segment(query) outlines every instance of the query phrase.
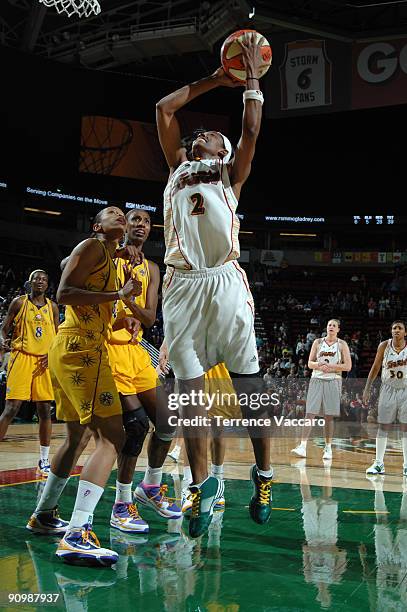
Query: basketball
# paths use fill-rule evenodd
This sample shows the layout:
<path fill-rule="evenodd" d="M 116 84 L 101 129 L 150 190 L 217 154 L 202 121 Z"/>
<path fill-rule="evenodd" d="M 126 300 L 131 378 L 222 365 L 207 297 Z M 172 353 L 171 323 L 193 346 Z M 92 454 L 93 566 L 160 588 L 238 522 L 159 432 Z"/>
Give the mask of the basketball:
<path fill-rule="evenodd" d="M 264 36 L 255 30 L 246 29 L 242 29 L 231 34 L 224 42 L 221 49 L 221 60 L 222 66 L 226 73 L 234 80 L 244 82 L 246 81 L 246 73 L 243 61 L 240 42 L 246 33 L 251 32 L 255 32 L 258 45 L 260 46 L 260 51 L 264 62 L 260 69 L 259 76 L 262 77 L 268 70 L 272 63 L 272 50 L 270 44 Z"/>

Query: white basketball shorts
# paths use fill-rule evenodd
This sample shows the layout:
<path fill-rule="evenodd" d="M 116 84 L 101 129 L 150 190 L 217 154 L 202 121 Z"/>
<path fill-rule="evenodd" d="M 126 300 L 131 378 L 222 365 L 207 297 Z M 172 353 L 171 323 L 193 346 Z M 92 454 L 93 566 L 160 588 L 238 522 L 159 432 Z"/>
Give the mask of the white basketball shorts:
<path fill-rule="evenodd" d="M 384 383 L 383 383 L 380 390 L 378 405 L 378 423 L 383 424 L 393 424 L 397 418 L 400 423 L 407 424 L 407 387 L 397 387 Z"/>
<path fill-rule="evenodd" d="M 169 360 L 176 377 L 181 380 L 189 380 L 201 376 L 216 364 L 224 362 L 229 372 L 243 374 L 256 374 L 259 370 L 258 358 L 254 328 L 254 305 L 246 275 L 235 260 L 211 269 L 185 271 L 168 267 L 163 283 L 163 312 L 165 336 L 169 352 Z"/>

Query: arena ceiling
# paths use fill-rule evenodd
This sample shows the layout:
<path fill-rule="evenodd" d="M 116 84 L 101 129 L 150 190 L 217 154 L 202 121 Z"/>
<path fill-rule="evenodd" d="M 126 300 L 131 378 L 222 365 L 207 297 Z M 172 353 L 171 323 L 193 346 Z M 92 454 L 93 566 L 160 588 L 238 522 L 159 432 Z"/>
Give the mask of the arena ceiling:
<path fill-rule="evenodd" d="M 102 13 L 98 16 L 82 20 L 57 14 L 55 10 L 46 8 L 36 0 L 1 0 L 0 17 L 0 44 L 66 63 L 95 69 L 119 71 L 177 80 L 187 79 L 187 74 L 212 70 L 218 63 L 218 51 L 223 40 L 230 32 L 242 27 L 256 28 L 272 40 L 273 32 L 298 31 L 313 35 L 319 35 L 345 42 L 386 37 L 395 37 L 407 34 L 407 0 L 233 0 L 216 2 L 187 0 L 148 1 L 144 0 L 101 0 Z"/>

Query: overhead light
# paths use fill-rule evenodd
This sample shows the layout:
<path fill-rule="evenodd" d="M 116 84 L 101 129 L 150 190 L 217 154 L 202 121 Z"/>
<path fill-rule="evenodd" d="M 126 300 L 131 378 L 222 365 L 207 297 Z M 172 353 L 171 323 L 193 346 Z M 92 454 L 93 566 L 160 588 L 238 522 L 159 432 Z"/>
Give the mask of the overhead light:
<path fill-rule="evenodd" d="M 313 233 L 281 233 L 278 235 L 283 236 L 302 237 L 317 237 L 317 234 Z"/>
<path fill-rule="evenodd" d="M 34 212 L 42 214 L 50 215 L 55 216 L 60 216 L 62 213 L 60 211 L 56 211 L 41 209 L 29 207 L 24 207 L 24 210 L 30 212 Z"/>
<path fill-rule="evenodd" d="M 241 231 L 243 230 L 239 231 L 239 234 L 252 234 L 255 232 L 251 231 Z"/>

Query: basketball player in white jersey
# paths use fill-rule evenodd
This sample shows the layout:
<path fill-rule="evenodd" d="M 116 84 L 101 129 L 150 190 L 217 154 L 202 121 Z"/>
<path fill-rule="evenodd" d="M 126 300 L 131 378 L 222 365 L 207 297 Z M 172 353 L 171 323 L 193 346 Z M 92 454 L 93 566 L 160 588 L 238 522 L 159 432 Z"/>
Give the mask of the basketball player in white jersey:
<path fill-rule="evenodd" d="M 378 418 L 379 428 L 376 440 L 376 457 L 374 463 L 366 470 L 366 474 L 384 474 L 385 470 L 383 461 L 387 443 L 387 431 L 391 428 L 393 423 L 398 419 L 402 433 L 403 461 L 403 476 L 407 476 L 407 348 L 405 323 L 397 320 L 393 322 L 391 328 L 392 338 L 384 341 L 379 344 L 374 362 L 368 376 L 363 395 L 363 403 L 368 403 L 372 384 L 381 369 L 382 383 L 379 396 L 378 409 Z"/>
<path fill-rule="evenodd" d="M 164 216 L 167 272 L 163 284 L 163 310 L 165 333 L 171 363 L 182 393 L 198 392 L 204 390 L 204 374 L 214 365 L 224 362 L 236 386 L 241 384 L 243 375 L 256 375 L 259 369 L 254 330 L 254 306 L 246 275 L 237 262 L 240 253 L 238 240 L 239 222 L 236 211 L 242 187 L 249 175 L 261 122 L 263 95 L 259 89 L 259 70 L 262 60 L 253 36 L 248 33 L 241 47 L 247 75 L 245 88 L 242 132 L 233 160 L 231 144 L 225 136 L 215 131 L 204 131 L 194 140 L 190 156 L 182 145 L 179 124 L 175 113 L 195 98 L 222 85 L 232 87 L 236 85 L 220 67 L 213 75 L 178 89 L 157 103 L 157 125 L 160 142 L 170 170 L 169 180 L 164 195 Z M 189 531 L 191 537 L 199 537 L 210 524 L 217 499 L 223 496 L 223 482 L 214 477 L 208 477 L 206 431 L 184 426 L 184 435 L 194 483 L 191 487 L 193 502 Z M 269 439 L 261 436 L 262 432 L 253 428 L 249 433 L 252 439 L 257 465 L 253 466 L 251 475 L 255 491 L 249 509 L 252 519 L 261 524 L 269 520 L 272 471 L 270 466 Z M 192 406 L 192 401 L 184 413 L 187 417 L 206 416 L 205 405 Z M 249 410 L 251 417 L 260 416 Z"/>
<path fill-rule="evenodd" d="M 330 319 L 327 324 L 327 334 L 325 338 L 318 338 L 314 340 L 309 356 L 308 367 L 313 370 L 308 389 L 306 404 L 306 416 L 310 419 L 322 415 L 325 420 L 325 447 L 323 455 L 323 460 L 332 460 L 333 418 L 340 416 L 340 405 L 342 382 L 342 372 L 351 370 L 352 364 L 348 344 L 338 337 L 340 322 L 336 319 Z M 305 457 L 308 438 L 313 426 L 304 426 L 301 443 L 291 451 L 298 456 Z"/>

